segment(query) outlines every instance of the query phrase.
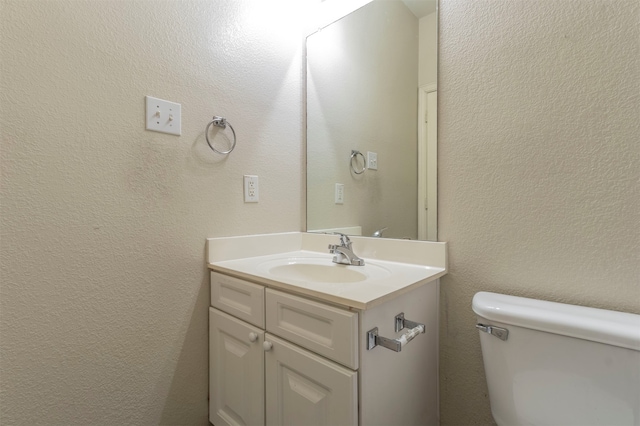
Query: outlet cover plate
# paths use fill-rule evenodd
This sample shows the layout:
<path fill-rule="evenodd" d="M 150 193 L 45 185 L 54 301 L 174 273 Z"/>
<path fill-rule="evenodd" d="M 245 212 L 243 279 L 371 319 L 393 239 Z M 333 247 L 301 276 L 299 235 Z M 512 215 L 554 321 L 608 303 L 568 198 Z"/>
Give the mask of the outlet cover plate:
<path fill-rule="evenodd" d="M 181 135 L 181 104 L 176 103 L 156 98 L 150 96 L 146 96 L 146 129 L 158 132 L 176 135 Z"/>
<path fill-rule="evenodd" d="M 344 204 L 344 184 L 339 183 L 335 183 L 335 204 Z"/>
<path fill-rule="evenodd" d="M 378 168 L 377 153 L 368 151 L 367 154 L 367 168 L 371 170 L 377 170 Z"/>
<path fill-rule="evenodd" d="M 258 176 L 254 175 L 244 175 L 244 199 L 245 203 L 255 203 L 259 202 L 259 193 Z"/>

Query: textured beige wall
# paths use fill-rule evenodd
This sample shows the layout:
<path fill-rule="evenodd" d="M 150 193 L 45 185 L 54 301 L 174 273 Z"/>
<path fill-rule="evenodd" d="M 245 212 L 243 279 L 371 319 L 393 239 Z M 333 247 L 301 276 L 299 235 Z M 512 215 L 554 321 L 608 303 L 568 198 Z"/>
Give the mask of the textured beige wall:
<path fill-rule="evenodd" d="M 206 424 L 208 280 L 204 266 L 204 237 L 300 230 L 304 200 L 302 187 L 300 38 L 292 24 L 299 14 L 278 15 L 272 1 L 5 1 L 0 2 L 1 119 L 0 316 L 0 424 Z M 476 291 L 487 290 L 640 313 L 638 143 L 639 11 L 635 0 L 552 1 L 448 0 L 441 3 L 440 126 L 440 240 L 449 241 L 451 273 L 442 280 L 443 310 L 441 389 L 443 425 L 491 423 L 479 347 L 469 302 Z M 183 103 L 183 135 L 179 137 L 144 131 L 144 95 L 151 95 Z M 238 131 L 238 148 L 226 159 L 211 153 L 203 142 L 203 127 L 212 114 L 226 115 Z M 261 203 L 248 205 L 242 203 L 241 176 L 260 174 Z"/>
<path fill-rule="evenodd" d="M 419 25 L 417 17 L 400 1 L 374 1 L 307 39 L 308 73 L 307 108 L 307 169 L 308 229 L 321 229 L 361 225 L 363 235 L 371 235 L 377 230 L 388 226 L 383 236 L 395 238 L 417 238 L 417 132 L 416 127 L 417 101 Z M 367 170 L 359 176 L 351 171 L 348 164 L 353 149 L 359 150 L 366 156 L 367 150 L 378 154 L 378 170 Z M 345 184 L 344 205 L 334 204 L 335 183 Z M 357 162 L 362 167 L 362 158 Z"/>
<path fill-rule="evenodd" d="M 209 293 L 204 254 L 205 237 L 301 230 L 303 186 L 301 91 L 302 37 L 297 2 L 232 0 L 144 1 L 3 0 L 1 4 L 1 88 L 0 93 L 2 144 L 0 335 L 0 424 L 96 425 L 153 424 L 207 424 L 207 309 Z M 182 103 L 182 137 L 144 131 L 144 99 L 145 94 Z M 213 114 L 226 116 L 238 132 L 237 150 L 225 158 L 211 152 L 202 138 L 205 126 Z M 260 175 L 260 204 L 243 204 L 242 174 Z"/>
<path fill-rule="evenodd" d="M 559 1 L 449 0 L 440 2 L 439 149 L 439 239 L 449 242 L 450 273 L 442 279 L 441 380 L 441 418 L 444 425 L 491 424 L 491 418 L 478 338 L 470 302 L 477 291 L 485 290 L 555 301 L 640 313 L 640 79 L 640 4 L 635 0 L 565 0 Z"/>

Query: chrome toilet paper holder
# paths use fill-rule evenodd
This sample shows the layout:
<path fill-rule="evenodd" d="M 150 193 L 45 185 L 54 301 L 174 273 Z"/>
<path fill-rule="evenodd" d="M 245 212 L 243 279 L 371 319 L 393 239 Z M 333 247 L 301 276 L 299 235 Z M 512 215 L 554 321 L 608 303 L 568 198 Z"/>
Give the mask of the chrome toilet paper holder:
<path fill-rule="evenodd" d="M 425 325 L 420 323 L 405 319 L 404 313 L 400 313 L 394 317 L 394 329 L 396 333 L 406 328 L 410 329 L 397 339 L 392 339 L 381 336 L 378 333 L 378 327 L 373 328 L 367 332 L 367 345 L 366 349 L 370 350 L 379 345 L 396 352 L 400 352 L 403 346 L 407 344 L 420 334 L 425 333 L 426 329 Z"/>

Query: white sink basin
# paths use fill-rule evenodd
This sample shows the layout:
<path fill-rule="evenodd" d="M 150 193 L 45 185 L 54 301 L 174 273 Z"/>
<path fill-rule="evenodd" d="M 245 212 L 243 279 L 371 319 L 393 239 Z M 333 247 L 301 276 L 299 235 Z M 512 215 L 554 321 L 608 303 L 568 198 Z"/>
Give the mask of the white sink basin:
<path fill-rule="evenodd" d="M 386 268 L 374 264 L 368 263 L 363 266 L 357 266 L 337 264 L 326 258 L 283 258 L 266 261 L 257 265 L 257 269 L 265 275 L 270 275 L 277 279 L 285 279 L 299 281 L 323 283 L 353 283 L 367 280 L 384 278 L 390 276 L 391 272 Z"/>

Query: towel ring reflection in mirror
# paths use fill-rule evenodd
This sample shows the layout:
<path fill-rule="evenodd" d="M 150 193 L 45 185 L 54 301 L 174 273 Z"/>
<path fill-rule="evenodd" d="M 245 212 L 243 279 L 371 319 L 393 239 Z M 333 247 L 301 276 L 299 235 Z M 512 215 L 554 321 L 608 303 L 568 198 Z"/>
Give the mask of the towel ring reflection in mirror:
<path fill-rule="evenodd" d="M 210 148 L 215 152 L 221 154 L 226 155 L 233 151 L 236 145 L 236 135 L 235 131 L 232 126 L 224 117 L 218 116 L 213 116 L 212 121 L 208 123 L 205 131 L 205 135 L 206 141 Z M 229 150 L 225 151 L 220 151 L 214 148 L 209 138 L 209 130 L 212 125 L 226 130 L 227 124 L 231 130 L 233 134 L 233 141 L 231 146 Z"/>
<path fill-rule="evenodd" d="M 351 152 L 350 161 L 350 166 L 352 171 L 356 174 L 363 174 L 366 168 L 366 160 L 364 156 L 360 151 L 356 150 L 352 150 Z M 362 156 L 363 165 L 361 170 L 357 169 L 358 156 Z M 354 166 L 354 160 L 356 164 Z"/>

